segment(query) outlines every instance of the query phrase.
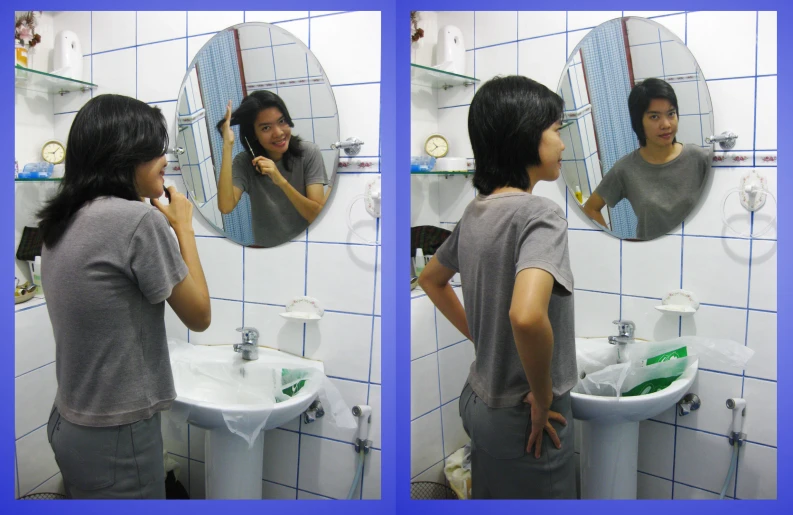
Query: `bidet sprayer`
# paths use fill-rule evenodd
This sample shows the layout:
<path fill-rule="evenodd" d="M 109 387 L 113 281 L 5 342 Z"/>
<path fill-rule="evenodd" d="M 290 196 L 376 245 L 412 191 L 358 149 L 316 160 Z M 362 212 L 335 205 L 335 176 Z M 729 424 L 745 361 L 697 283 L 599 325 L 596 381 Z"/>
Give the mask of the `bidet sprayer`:
<path fill-rule="evenodd" d="M 745 413 L 746 400 L 742 398 L 729 398 L 726 402 L 726 406 L 733 411 L 732 424 L 731 429 L 730 442 L 731 446 L 736 439 L 740 446 L 746 438 L 746 436 L 742 431 Z"/>
<path fill-rule="evenodd" d="M 358 418 L 358 429 L 356 435 L 355 448 L 358 453 L 361 447 L 363 447 L 365 453 L 368 453 L 372 443 L 368 438 L 371 420 L 372 407 L 365 405 L 357 405 L 352 408 L 352 414 Z"/>

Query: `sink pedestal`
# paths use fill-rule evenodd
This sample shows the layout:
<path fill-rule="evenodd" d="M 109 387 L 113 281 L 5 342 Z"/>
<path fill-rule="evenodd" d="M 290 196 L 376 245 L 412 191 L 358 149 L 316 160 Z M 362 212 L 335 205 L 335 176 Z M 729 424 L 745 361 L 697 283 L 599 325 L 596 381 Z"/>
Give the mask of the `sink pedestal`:
<path fill-rule="evenodd" d="M 582 424 L 582 436 L 580 460 L 581 478 L 581 499 L 637 499 L 637 483 L 639 422 L 629 422 L 618 424 L 600 424 L 587 421 L 575 421 Z"/>
<path fill-rule="evenodd" d="M 265 431 L 261 431 L 255 441 L 252 449 L 248 449 L 248 443 L 241 437 L 229 431 L 226 427 L 206 431 L 205 443 L 206 467 L 206 499 L 249 499 L 262 500 L 263 450 Z"/>

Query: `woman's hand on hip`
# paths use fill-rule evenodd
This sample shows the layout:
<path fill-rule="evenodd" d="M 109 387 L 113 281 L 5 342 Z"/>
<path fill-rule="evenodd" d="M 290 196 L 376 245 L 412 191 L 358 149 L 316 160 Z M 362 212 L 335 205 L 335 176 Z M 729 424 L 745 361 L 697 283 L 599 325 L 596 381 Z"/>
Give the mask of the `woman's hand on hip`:
<path fill-rule="evenodd" d="M 539 459 L 541 454 L 543 431 L 547 432 L 557 449 L 561 449 L 561 442 L 556 431 L 550 423 L 551 419 L 566 426 L 567 424 L 565 417 L 559 413 L 543 407 L 535 399 L 531 391 L 526 397 L 523 402 L 531 405 L 531 431 L 526 451 L 531 454 L 533 446 L 535 448 L 534 452 L 535 458 Z"/>
<path fill-rule="evenodd" d="M 172 185 L 167 188 L 170 199 L 169 205 L 163 205 L 156 199 L 152 199 L 151 203 L 164 214 L 175 231 L 186 230 L 192 231 L 192 220 L 193 204 Z"/>

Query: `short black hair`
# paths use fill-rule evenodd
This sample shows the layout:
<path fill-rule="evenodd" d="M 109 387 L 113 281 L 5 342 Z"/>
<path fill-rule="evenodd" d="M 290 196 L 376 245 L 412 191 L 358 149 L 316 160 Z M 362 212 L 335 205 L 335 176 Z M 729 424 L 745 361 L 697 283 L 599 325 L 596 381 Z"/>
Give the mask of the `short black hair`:
<path fill-rule="evenodd" d="M 250 153 L 246 140 L 254 150 L 257 156 L 271 157 L 260 143 L 256 135 L 254 125 L 260 111 L 273 107 L 277 108 L 282 114 L 289 127 L 294 127 L 294 123 L 283 100 L 276 94 L 266 90 L 258 90 L 251 93 L 243 99 L 238 108 L 231 114 L 230 126 L 239 125 L 242 144 L 246 152 Z M 297 135 L 292 135 L 286 152 L 283 157 L 285 166 L 289 168 L 291 158 L 298 158 L 302 156 L 302 151 L 300 143 L 302 139 Z M 218 131 L 222 133 L 222 127 L 225 120 L 221 119 L 216 126 Z M 252 154 L 251 159 L 255 158 Z"/>
<path fill-rule="evenodd" d="M 632 128 L 636 135 L 642 147 L 646 146 L 646 135 L 643 126 L 643 117 L 653 99 L 664 99 L 669 101 L 673 106 L 676 112 L 678 112 L 678 104 L 676 95 L 674 89 L 670 84 L 663 80 L 655 78 L 648 78 L 633 87 L 629 95 L 628 104 Z M 672 141 L 676 143 L 676 136 Z"/>
<path fill-rule="evenodd" d="M 488 195 L 496 188 L 509 186 L 528 191 L 530 185 L 530 179 L 527 172 L 528 167 L 541 164 L 539 148 L 543 132 L 561 119 L 564 103 L 562 98 L 545 86 L 527 77 L 515 76 L 495 77 L 479 87 L 470 105 L 468 117 L 468 129 L 475 160 L 474 186 L 481 194 Z"/>
<path fill-rule="evenodd" d="M 129 200 L 140 200 L 135 183 L 136 166 L 162 156 L 167 152 L 169 141 L 167 122 L 159 108 L 127 96 L 112 94 L 103 94 L 90 99 L 77 113 L 69 131 L 66 147 L 64 175 L 58 193 L 37 213 L 40 219 L 39 228 L 44 243 L 48 246 L 53 246 L 58 242 L 68 226 L 72 216 L 86 203 L 101 196 L 114 196 Z"/>

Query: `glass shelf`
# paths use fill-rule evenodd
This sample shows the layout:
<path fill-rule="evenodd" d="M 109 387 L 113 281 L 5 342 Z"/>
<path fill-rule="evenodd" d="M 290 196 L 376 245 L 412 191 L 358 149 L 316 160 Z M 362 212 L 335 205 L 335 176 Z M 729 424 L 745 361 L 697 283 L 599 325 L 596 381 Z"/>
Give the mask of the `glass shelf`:
<path fill-rule="evenodd" d="M 474 174 L 475 170 L 469 170 L 465 171 L 440 171 L 418 172 L 411 172 L 411 175 L 465 175 L 465 176 L 469 175 Z"/>
<path fill-rule="evenodd" d="M 15 178 L 15 182 L 59 182 L 63 179 L 60 177 L 56 178 Z"/>
<path fill-rule="evenodd" d="M 63 95 L 75 91 L 86 91 L 96 88 L 96 84 L 77 80 L 23 67 L 19 65 L 15 65 L 15 85 L 19 88 L 48 93 L 56 93 Z"/>
<path fill-rule="evenodd" d="M 447 89 L 456 86 L 471 86 L 481 81 L 476 78 L 435 69 L 411 63 L 411 83 L 416 85 L 427 86 L 434 88 Z"/>

